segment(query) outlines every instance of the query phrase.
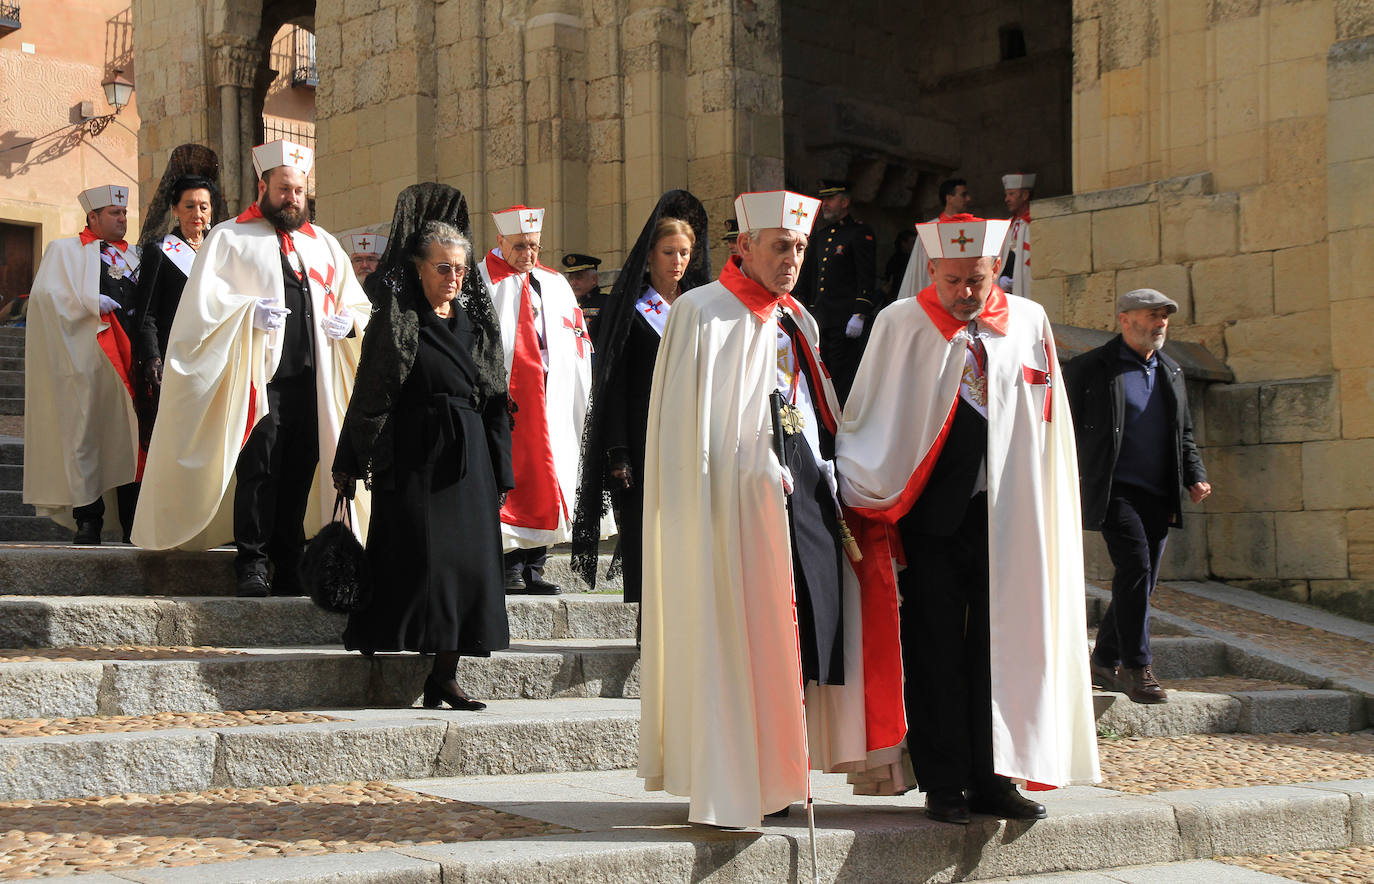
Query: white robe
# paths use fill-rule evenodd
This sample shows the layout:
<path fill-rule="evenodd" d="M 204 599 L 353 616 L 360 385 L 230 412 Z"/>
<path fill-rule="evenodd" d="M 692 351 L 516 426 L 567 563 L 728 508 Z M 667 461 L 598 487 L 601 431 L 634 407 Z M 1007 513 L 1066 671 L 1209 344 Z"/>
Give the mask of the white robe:
<path fill-rule="evenodd" d="M 932 283 L 928 271 L 928 255 L 921 239 L 917 236 L 905 271 L 894 300 L 913 297 Z M 928 223 L 936 222 L 948 219 L 948 215 L 942 213 L 935 218 L 929 219 Z"/>
<path fill-rule="evenodd" d="M 1030 218 L 1028 214 L 1012 218 L 1001 252 L 1004 265 L 1000 272 L 1004 275 L 1010 273 L 1013 268 L 1006 266 L 1008 253 L 1014 250 L 1014 261 L 1013 288 L 1010 294 L 1029 299 L 1031 295 L 1032 280 L 1030 242 Z"/>
<path fill-rule="evenodd" d="M 1051 326 L 1039 304 L 995 291 L 1007 304 L 1006 334 L 985 334 L 988 371 L 988 435 L 986 465 L 988 489 L 992 657 L 994 770 L 999 774 L 1047 786 L 1100 781 L 1088 663 L 1077 465 L 1072 424 L 1061 383 Z M 939 453 L 937 442 L 952 416 L 966 357 L 968 334 L 946 311 L 938 327 L 931 310 L 943 311 L 931 288 L 918 297 L 897 301 L 878 317 L 846 407 L 837 442 L 837 464 L 844 503 L 891 525 L 910 509 Z"/>
<path fill-rule="evenodd" d="M 122 336 L 122 330 L 98 315 L 100 275 L 103 271 L 98 240 L 83 246 L 77 236 L 54 241 L 47 249 L 32 284 L 27 315 L 25 387 L 23 501 L 34 506 L 38 514 L 71 526 L 71 507 L 90 504 L 111 490 L 136 480 L 139 459 L 138 428 L 130 389 L 101 344 L 100 337 Z M 130 267 L 138 267 L 138 256 L 133 248 L 123 256 Z"/>
<path fill-rule="evenodd" d="M 283 273 L 278 236 L 269 221 L 245 215 L 213 227 L 196 255 L 170 333 L 157 418 L 148 451 L 143 489 L 133 534 L 134 543 L 145 548 L 209 548 L 232 539 L 234 472 L 240 450 L 253 426 L 268 413 L 267 386 L 280 363 L 283 332 L 253 328 L 254 306 L 261 300 L 283 297 Z M 361 344 L 371 306 L 354 275 L 350 260 L 333 236 L 314 225 L 291 233 L 291 240 L 307 270 L 316 326 L 313 331 L 317 402 L 319 460 L 305 523 L 307 537 L 332 518 L 335 496 L 330 474 L 340 428 L 353 387 Z M 319 323 L 336 309 L 326 309 L 327 299 L 343 305 L 352 315 L 355 337 L 330 340 Z M 369 497 L 361 487 L 354 501 L 354 530 L 365 538 Z"/>
<path fill-rule="evenodd" d="M 856 578 L 845 565 L 845 686 L 807 686 L 804 713 L 792 577 L 792 558 L 781 464 L 774 450 L 769 393 L 777 387 L 778 323 L 772 312 L 762 320 L 719 280 L 691 291 L 675 300 L 656 360 L 650 403 L 644 483 L 644 576 L 639 773 L 647 788 L 690 797 L 689 820 L 729 827 L 757 826 L 764 815 L 806 798 L 809 733 L 811 767 L 829 770 L 863 769 L 866 755 L 863 623 Z M 814 360 L 820 337 L 814 319 L 799 305 L 791 312 Z M 821 392 L 832 415 L 839 412 L 832 386 L 824 379 Z"/>
<path fill-rule="evenodd" d="M 556 528 L 547 529 L 510 524 L 503 510 L 502 530 L 504 551 L 566 543 L 571 540 L 571 518 L 576 498 L 582 434 L 591 386 L 591 343 L 574 293 L 561 274 L 538 265 L 529 274 L 539 282 L 547 367 L 543 408 L 560 498 Z M 487 260 L 478 261 L 479 273 L 491 296 L 501 329 L 505 366 L 509 381 L 520 313 L 523 286 L 520 274 L 508 276 L 493 284 Z M 540 405 L 517 402 L 516 423 L 538 414 Z M 516 474 L 517 487 L 522 477 Z"/>

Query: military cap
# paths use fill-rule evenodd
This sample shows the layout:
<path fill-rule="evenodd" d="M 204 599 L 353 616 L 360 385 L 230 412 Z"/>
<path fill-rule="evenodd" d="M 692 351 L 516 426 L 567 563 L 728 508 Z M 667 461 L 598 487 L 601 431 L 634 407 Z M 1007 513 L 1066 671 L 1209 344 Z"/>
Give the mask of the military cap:
<path fill-rule="evenodd" d="M 817 195 L 821 197 L 829 196 L 849 191 L 849 182 L 842 179 L 824 179 L 820 179 Z"/>
<path fill-rule="evenodd" d="M 732 217 L 724 221 L 726 231 L 721 240 L 728 242 L 733 242 L 739 237 L 739 230 L 738 221 Z"/>
<path fill-rule="evenodd" d="M 588 255 L 575 253 L 569 253 L 563 257 L 562 262 L 565 272 L 570 273 L 598 268 L 603 259 Z"/>

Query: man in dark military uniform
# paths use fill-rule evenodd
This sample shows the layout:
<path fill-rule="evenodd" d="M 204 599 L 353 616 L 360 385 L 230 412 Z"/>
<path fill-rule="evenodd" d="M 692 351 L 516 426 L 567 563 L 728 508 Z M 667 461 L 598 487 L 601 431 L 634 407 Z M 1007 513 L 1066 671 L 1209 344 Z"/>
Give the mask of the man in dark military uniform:
<path fill-rule="evenodd" d="M 593 344 L 597 341 L 597 331 L 599 324 L 599 314 L 607 299 L 607 294 L 600 289 L 598 269 L 603 259 L 583 254 L 571 253 L 565 255 L 562 261 L 565 276 L 576 297 L 579 307 L 582 311 L 587 330 Z"/>
<path fill-rule="evenodd" d="M 821 354 L 831 374 L 836 392 L 842 403 L 847 396 L 859 364 L 876 300 L 876 243 L 872 228 L 850 215 L 851 200 L 848 182 L 822 178 L 818 191 L 821 217 L 810 239 L 800 288 L 820 327 Z"/>
<path fill-rule="evenodd" d="M 726 231 L 722 239 L 729 251 L 729 256 L 739 255 L 738 244 L 739 231 L 737 219 L 731 218 L 725 221 Z"/>

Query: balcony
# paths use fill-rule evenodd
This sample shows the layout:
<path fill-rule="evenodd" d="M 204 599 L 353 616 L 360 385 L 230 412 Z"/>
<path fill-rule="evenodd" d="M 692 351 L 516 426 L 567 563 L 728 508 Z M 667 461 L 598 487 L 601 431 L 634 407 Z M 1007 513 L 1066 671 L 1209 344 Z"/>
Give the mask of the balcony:
<path fill-rule="evenodd" d="M 20 11 L 20 3 L 16 0 L 0 0 L 0 37 L 21 28 Z"/>

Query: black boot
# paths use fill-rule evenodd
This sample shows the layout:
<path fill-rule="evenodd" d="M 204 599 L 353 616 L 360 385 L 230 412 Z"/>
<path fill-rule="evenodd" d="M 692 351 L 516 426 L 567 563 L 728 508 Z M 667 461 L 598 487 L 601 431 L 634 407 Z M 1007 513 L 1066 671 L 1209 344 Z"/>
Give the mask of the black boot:
<path fill-rule="evenodd" d="M 78 521 L 76 532 L 72 541 L 74 545 L 100 545 L 102 541 L 101 537 L 103 526 L 102 521 Z"/>

